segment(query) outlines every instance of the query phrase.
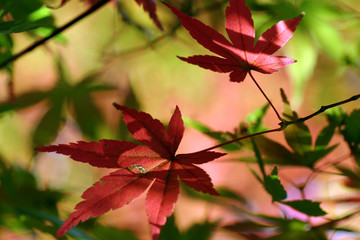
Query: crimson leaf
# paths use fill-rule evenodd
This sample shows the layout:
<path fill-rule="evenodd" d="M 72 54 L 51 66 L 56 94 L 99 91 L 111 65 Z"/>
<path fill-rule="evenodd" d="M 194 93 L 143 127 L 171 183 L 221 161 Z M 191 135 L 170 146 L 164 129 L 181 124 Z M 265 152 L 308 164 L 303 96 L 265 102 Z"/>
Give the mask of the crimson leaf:
<path fill-rule="evenodd" d="M 263 33 L 255 44 L 255 33 L 254 26 L 250 11 L 246 5 L 244 0 L 229 0 L 230 5 L 226 8 L 226 30 L 231 42 L 214 29 L 191 17 L 181 12 L 177 9 L 168 4 L 164 3 L 177 17 L 190 34 L 198 43 L 212 52 L 221 56 L 221 57 L 206 55 L 198 55 L 186 58 L 178 57 L 182 60 L 216 72 L 225 73 L 230 72 L 230 81 L 239 82 L 243 81 L 248 73 L 252 70 L 268 74 L 273 73 L 279 68 L 292 64 L 295 60 L 281 56 L 271 56 L 279 49 L 291 38 L 297 26 L 302 18 L 303 14 L 290 20 L 279 22 Z"/>
<path fill-rule="evenodd" d="M 37 148 L 36 151 L 47 152 L 56 152 L 70 156 L 73 160 L 88 163 L 93 166 L 108 168 L 121 168 L 102 178 L 96 184 L 85 191 L 82 196 L 84 200 L 75 207 L 76 210 L 58 231 L 57 236 L 60 237 L 81 221 L 85 221 L 92 216 L 97 217 L 104 214 L 110 210 L 119 208 L 130 202 L 141 194 L 151 185 L 146 198 L 146 209 L 153 239 L 158 239 L 161 228 L 166 223 L 166 218 L 172 214 L 179 192 L 179 179 L 188 186 L 198 191 L 214 195 L 218 195 L 207 173 L 200 168 L 194 165 L 209 162 L 226 154 L 209 151 L 203 151 L 186 154 L 175 154 L 183 136 L 184 125 L 179 108 L 177 106 L 167 128 L 158 120 L 153 118 L 148 114 L 115 104 L 116 108 L 123 111 L 123 119 L 134 138 L 144 145 L 121 141 L 109 140 L 99 140 L 99 142 L 83 142 L 46 146 Z"/>

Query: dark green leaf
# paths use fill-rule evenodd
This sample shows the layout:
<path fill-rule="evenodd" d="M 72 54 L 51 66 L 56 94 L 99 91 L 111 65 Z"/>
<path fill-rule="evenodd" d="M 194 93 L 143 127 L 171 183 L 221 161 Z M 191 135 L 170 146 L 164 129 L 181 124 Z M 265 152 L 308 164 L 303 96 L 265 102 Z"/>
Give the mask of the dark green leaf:
<path fill-rule="evenodd" d="M 82 132 L 92 140 L 96 140 L 98 136 L 99 127 L 103 124 L 103 119 L 101 114 L 99 110 L 95 105 L 93 101 L 89 95 L 82 94 L 77 97 L 72 98 L 73 107 L 74 107 L 75 118 Z"/>
<path fill-rule="evenodd" d="M 265 129 L 262 125 L 263 118 L 265 115 L 269 107 L 269 104 L 266 104 L 266 105 L 260 108 L 255 109 L 254 111 L 246 116 L 247 123 L 249 124 L 249 132 L 250 134 L 259 132 L 265 130 Z"/>
<path fill-rule="evenodd" d="M 56 238 L 56 233 L 59 227 L 63 225 L 63 221 L 58 218 L 58 216 L 41 211 L 37 209 L 29 209 L 21 207 L 15 207 L 15 211 L 20 221 L 24 221 L 26 226 L 31 229 L 36 229 L 52 234 Z M 93 240 L 88 235 L 81 231 L 77 228 L 73 228 L 67 233 L 71 236 L 81 239 L 88 240 Z M 48 222 L 52 223 L 52 226 L 48 226 Z"/>
<path fill-rule="evenodd" d="M 48 25 L 52 24 L 53 19 L 51 17 L 47 18 L 46 18 L 31 22 L 32 21 L 26 20 L 17 20 L 5 22 L 0 22 L 0 32 L 1 34 L 14 33 L 24 32 L 32 30 L 41 27 L 50 26 Z"/>
<path fill-rule="evenodd" d="M 94 229 L 91 232 L 95 235 L 96 239 L 103 240 L 103 239 L 107 239 L 126 240 L 137 240 L 137 239 L 133 232 L 132 232 L 128 230 L 123 230 L 112 227 L 107 227 L 99 225 L 96 225 Z"/>
<path fill-rule="evenodd" d="M 1 54 L 0 55 L 0 63 L 2 63 L 6 61 L 12 57 L 13 46 L 13 42 L 12 37 L 8 34 L 0 34 L 0 47 L 2 50 Z M 10 64 L 9 64 L 4 68 L 10 73 L 12 73 L 12 68 Z"/>
<path fill-rule="evenodd" d="M 336 168 L 341 171 L 341 172 L 346 178 L 344 182 L 345 185 L 349 187 L 356 188 L 360 188 L 360 171 L 359 169 L 353 170 L 348 168 L 338 167 Z"/>
<path fill-rule="evenodd" d="M 234 200 L 241 203 L 245 204 L 246 203 L 246 199 L 240 194 L 226 187 L 220 187 L 216 188 L 217 191 L 223 199 L 224 198 Z"/>
<path fill-rule="evenodd" d="M 34 137 L 33 141 L 34 147 L 40 146 L 48 144 L 52 141 L 54 140 L 63 121 L 62 115 L 62 111 L 64 100 L 62 99 L 58 99 L 60 100 L 56 102 L 52 102 L 52 104 L 37 126 L 34 132 L 33 137 Z"/>
<path fill-rule="evenodd" d="M 206 221 L 206 222 L 199 224 L 195 224 L 188 229 L 187 231 L 182 234 L 180 239 L 183 240 L 206 240 L 210 239 L 214 231 L 218 224 L 219 223 L 214 222 L 210 222 Z"/>
<path fill-rule="evenodd" d="M 44 6 L 42 0 L 21 0 L 23 1 L 18 1 L 16 5 L 12 5 L 10 11 L 9 11 L 15 20 L 22 19 L 28 19 L 30 15 L 38 10 L 42 7 Z"/>
<path fill-rule="evenodd" d="M 300 124 L 293 124 L 288 126 L 284 131 L 285 137 L 287 142 L 292 149 L 299 155 L 306 158 L 306 154 L 312 150 L 312 143 L 310 131 L 306 125 L 302 123 L 298 123 Z"/>
<path fill-rule="evenodd" d="M 63 197 L 62 193 L 46 189 L 47 190 L 39 190 L 37 187 L 37 183 L 35 177 L 29 172 L 17 167 L 12 167 L 7 169 L 0 174 L 0 179 L 1 185 L 3 192 L 6 196 L 6 200 L 11 202 L 12 206 L 18 206 L 25 207 L 29 209 L 33 208 L 39 210 L 45 210 L 53 213 L 57 213 L 56 207 L 56 203 Z"/>
<path fill-rule="evenodd" d="M 199 224 L 195 224 L 188 229 L 187 231 L 180 233 L 177 227 L 176 228 L 175 220 L 174 216 L 170 216 L 167 220 L 166 224 L 162 227 L 162 229 L 160 233 L 159 240 L 169 240 L 167 239 L 176 240 L 206 240 L 210 239 L 211 236 L 218 224 L 216 222 L 214 223 L 206 222 Z"/>
<path fill-rule="evenodd" d="M 282 100 L 283 108 L 283 112 L 282 110 L 283 117 L 286 121 L 290 121 L 297 120 L 298 118 L 297 113 L 293 111 L 288 100 L 286 95 L 283 89 L 280 89 L 280 92 Z"/>
<path fill-rule="evenodd" d="M 16 7 L 16 5 L 17 5 L 22 1 L 24 0 L 3 0 L 0 4 L 0 19 L 1 19 L 12 9 Z"/>
<path fill-rule="evenodd" d="M 299 211 L 310 216 L 322 216 L 326 214 L 327 214 L 320 206 L 320 202 L 314 202 L 310 200 L 295 200 L 293 201 L 284 201 L 280 202 L 291 207 L 298 211 Z"/>
<path fill-rule="evenodd" d="M 256 144 L 261 152 L 265 157 L 263 158 L 264 162 L 269 163 L 283 164 L 290 165 L 295 165 L 299 164 L 299 160 L 296 155 L 291 152 L 285 147 L 279 143 L 272 140 L 263 136 L 259 136 L 255 138 L 256 140 Z"/>
<path fill-rule="evenodd" d="M 49 93 L 47 92 L 35 91 L 33 92 L 29 92 L 17 97 L 14 102 L 9 102 L 1 103 L 0 106 L 0 113 L 25 108 L 35 104 L 43 100 L 48 97 L 49 97 Z"/>
<path fill-rule="evenodd" d="M 159 240 L 166 240 L 170 239 L 175 240 L 180 240 L 181 238 L 180 232 L 179 231 L 175 223 L 175 219 L 174 214 L 169 217 L 168 217 L 166 222 L 164 226 L 162 228 L 160 233 Z"/>
<path fill-rule="evenodd" d="M 345 123 L 345 129 L 343 133 L 345 137 L 345 138 L 348 142 L 353 143 L 356 145 L 360 143 L 360 110 L 358 109 L 356 110 L 355 110 L 346 118 Z"/>
<path fill-rule="evenodd" d="M 251 140 L 253 146 L 253 150 L 255 153 L 256 158 L 260 169 L 263 176 L 265 178 L 266 175 L 264 167 L 264 163 L 260 152 L 258 148 L 254 139 L 251 139 Z"/>
<path fill-rule="evenodd" d="M 306 163 L 304 160 L 304 163 L 308 166 L 312 166 L 316 161 L 324 157 L 332 151 L 338 146 L 336 145 L 323 149 L 315 149 L 312 151 L 307 153 L 306 158 Z M 306 164 L 307 162 L 309 165 Z"/>
<path fill-rule="evenodd" d="M 271 174 L 264 177 L 264 186 L 266 190 L 272 197 L 272 201 L 280 201 L 286 199 L 287 195 L 287 194 L 278 177 L 277 168 L 275 166 Z"/>
<path fill-rule="evenodd" d="M 315 145 L 315 149 L 322 149 L 326 148 L 326 147 L 329 143 L 334 134 L 335 130 L 337 126 L 336 124 L 329 124 L 329 125 L 323 128 L 319 134 L 316 140 Z"/>
<path fill-rule="evenodd" d="M 346 114 L 342 108 L 341 106 L 337 106 L 339 107 L 327 109 L 325 112 L 325 113 L 330 124 L 332 124 L 338 126 L 343 124 L 345 117 L 346 119 Z"/>
<path fill-rule="evenodd" d="M 311 151 L 312 147 L 311 136 L 310 132 L 307 126 L 303 123 L 299 123 L 295 124 L 292 124 L 287 127 L 284 131 L 285 136 L 286 140 L 289 145 L 295 152 L 301 156 L 304 156 L 306 152 L 307 152 Z M 282 89 L 281 93 L 283 104 L 283 116 L 285 120 L 290 121 L 297 120 L 298 118 L 297 113 L 292 110 L 288 100 L 285 94 Z"/>
<path fill-rule="evenodd" d="M 312 140 L 310 132 L 308 127 L 302 122 L 300 123 L 291 124 L 286 127 L 284 131 L 285 138 L 288 144 L 294 151 L 300 161 L 300 164 L 307 166 L 312 168 L 314 163 L 309 157 L 308 153 L 312 151 Z M 287 98 L 283 90 L 281 88 L 281 94 L 283 105 L 283 116 L 285 120 L 290 121 L 294 121 L 298 119 L 297 112 L 293 111 Z"/>
<path fill-rule="evenodd" d="M 271 240 L 282 240 L 286 239 L 297 240 L 326 240 L 328 239 L 325 233 L 325 232 L 319 230 L 303 231 L 289 230 L 285 232 L 269 238 L 266 239 Z"/>
<path fill-rule="evenodd" d="M 230 225 L 226 225 L 222 228 L 226 228 L 224 229 L 239 233 L 246 232 L 259 232 L 264 231 L 269 228 L 271 228 L 274 226 L 265 225 L 250 221 L 240 221 L 242 222 L 237 222 Z"/>

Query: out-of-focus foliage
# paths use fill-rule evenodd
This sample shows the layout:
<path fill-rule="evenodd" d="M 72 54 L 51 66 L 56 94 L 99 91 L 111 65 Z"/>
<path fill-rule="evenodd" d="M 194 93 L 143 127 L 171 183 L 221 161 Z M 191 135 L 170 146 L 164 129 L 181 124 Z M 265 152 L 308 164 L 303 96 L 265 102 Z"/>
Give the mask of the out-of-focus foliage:
<path fill-rule="evenodd" d="M 25 93 L 19 96 L 13 101 L 0 104 L 0 114 L 8 111 L 12 111 L 32 106 L 42 101 L 47 101 L 49 108 L 43 116 L 34 130 L 33 135 L 33 147 L 49 144 L 54 140 L 62 126 L 66 117 L 64 110 L 65 105 L 71 105 L 73 110 L 72 115 L 76 120 L 84 135 L 94 140 L 98 138 L 98 127 L 104 124 L 102 116 L 92 99 L 90 94 L 94 92 L 110 90 L 113 88 L 105 84 L 95 82 L 97 75 L 93 74 L 87 76 L 75 85 L 71 85 L 69 82 L 69 76 L 66 72 L 63 60 L 59 57 L 56 61 L 57 65 L 57 70 L 58 80 L 54 88 L 48 91 L 36 91 Z"/>
<path fill-rule="evenodd" d="M 164 103 L 182 101 L 193 109 L 208 100 L 201 91 L 214 91 L 205 70 L 183 64 L 175 55 L 188 56 L 207 50 L 197 48 L 176 18 L 160 1 L 156 1 L 157 15 L 165 31 L 159 29 L 144 10 L 132 1 L 111 1 L 107 6 L 47 43 L 40 46 L 38 51 L 30 52 L 23 62 L 12 62 L 2 69 L 0 77 L 0 100 L 0 238 L 10 236 L 46 239 L 55 238 L 56 232 L 72 209 L 74 192 L 79 194 L 83 189 L 68 187 L 79 182 L 79 175 L 93 182 L 90 171 L 80 170 L 61 159 L 36 154 L 32 147 L 53 143 L 59 138 L 97 140 L 106 136 L 126 141 L 131 139 L 117 113 L 111 112 L 104 105 L 105 99 L 109 97 L 131 108 L 169 111 Z M 217 197 L 201 194 L 183 186 L 188 198 L 215 208 L 219 207 L 226 212 L 215 221 L 209 219 L 185 228 L 179 227 L 173 216 L 169 218 L 161 233 L 160 239 L 215 239 L 217 232 L 235 233 L 234 239 L 328 239 L 335 234 L 349 233 L 358 234 L 357 223 L 360 187 L 360 110 L 356 104 L 326 110 L 326 121 L 319 115 L 317 119 L 287 126 L 284 131 L 270 136 L 264 135 L 223 146 L 222 150 L 232 155 L 232 174 L 236 175 L 247 164 L 254 175 L 251 181 L 257 183 L 268 198 L 259 200 L 248 192 L 226 186 L 217 189 L 221 196 Z M 282 92 L 283 119 L 292 122 L 320 107 L 359 93 L 360 57 L 360 3 L 356 0 L 246 0 L 247 4 L 252 12 L 257 36 L 279 20 L 292 18 L 305 11 L 305 16 L 294 35 L 280 54 L 296 59 L 297 63 L 280 71 L 286 73 L 291 83 L 290 87 L 282 86 L 292 94 Z M 0 0 L 0 64 L 31 44 L 91 7 L 83 1 L 73 0 L 58 9 L 47 8 L 65 1 L 21 0 Z M 217 143 L 221 143 L 269 129 L 269 104 L 249 112 L 233 131 L 224 131 L 192 115 L 185 121 L 187 126 L 197 130 Z M 167 2 L 187 14 L 202 20 L 219 31 L 224 30 L 224 13 L 228 0 L 168 0 Z M 69 231 L 69 237 L 77 239 L 139 239 L 144 230 L 130 225 L 126 227 L 100 224 L 104 219 L 93 219 Z M 266 201 L 279 209 L 277 215 L 267 213 L 261 214 L 255 205 Z M 347 194 L 335 194 L 318 197 L 317 192 L 333 187 L 335 183 Z M 44 163 L 64 172 L 50 178 L 56 183 L 46 181 L 48 169 L 40 170 Z M 243 105 L 263 101 L 255 97 L 248 99 L 238 97 Z M 318 224 L 313 224 L 313 216 L 320 216 L 329 212 Z M 289 168 L 298 170 L 301 175 L 286 175 Z M 329 181 L 316 178 L 316 184 L 311 183 L 316 176 L 328 176 Z M 346 211 L 333 211 L 332 205 L 337 209 L 346 206 Z M 227 109 L 231 112 L 243 112 L 247 109 Z M 38 88 L 44 79 L 48 81 L 46 87 Z M 210 112 L 212 106 L 205 104 L 203 108 Z M 129 212 L 135 215 L 136 207 Z M 294 197 L 295 190 L 301 194 Z M 240 188 L 243 183 L 234 183 Z M 50 71 L 56 76 L 52 80 Z M 299 108 L 304 104 L 308 109 Z"/>

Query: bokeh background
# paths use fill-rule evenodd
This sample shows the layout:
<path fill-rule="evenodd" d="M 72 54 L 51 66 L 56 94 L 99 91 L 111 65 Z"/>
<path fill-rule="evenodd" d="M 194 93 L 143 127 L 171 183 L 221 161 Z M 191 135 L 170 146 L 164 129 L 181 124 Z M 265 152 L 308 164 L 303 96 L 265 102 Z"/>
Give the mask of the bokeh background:
<path fill-rule="evenodd" d="M 73 26 L 60 35 L 21 58 L 0 72 L 0 239 L 53 239 L 61 220 L 65 220 L 80 200 L 81 193 L 109 171 L 76 162 L 59 154 L 38 154 L 33 147 L 79 141 L 95 141 L 103 138 L 133 141 L 121 120 L 121 113 L 111 105 L 115 102 L 147 112 L 167 124 L 175 107 L 179 106 L 184 117 L 202 123 L 215 131 L 234 131 L 249 113 L 265 105 L 266 101 L 250 79 L 240 83 L 230 83 L 227 74 L 215 73 L 181 61 L 176 56 L 189 56 L 197 54 L 208 54 L 207 50 L 198 45 L 167 8 L 157 0 L 157 13 L 165 31 L 160 31 L 136 1 L 118 1 L 110 3 Z M 279 20 L 292 18 L 305 11 L 305 16 L 291 40 L 277 53 L 299 60 L 295 64 L 270 75 L 254 73 L 256 79 L 278 110 L 282 108 L 280 88 L 284 89 L 294 109 L 303 117 L 325 105 L 345 99 L 360 92 L 360 3 L 356 0 L 247 0 L 247 4 L 252 12 L 257 36 Z M 50 25 L 22 33 L 0 33 L 0 60 L 20 51 L 56 27 L 61 26 L 90 7 L 88 2 L 73 0 L 56 10 L 46 6 L 58 6 L 60 1 L 34 1 L 22 0 L 17 9 L 3 16 L 1 22 L 23 17 L 28 20 L 50 17 L 52 21 Z M 249 163 L 235 161 L 240 156 L 254 156 L 251 152 L 243 151 L 201 166 L 210 174 L 215 187 L 225 186 L 243 198 L 247 209 L 257 213 L 281 216 L 281 212 L 248 169 Z M 130 205 L 79 225 L 69 236 L 70 238 L 121 239 L 151 239 L 144 207 L 145 193 Z M 239 214 L 225 210 L 221 205 L 194 198 L 182 191 L 174 211 L 176 225 L 182 232 L 197 223 L 220 221 L 219 225 L 239 219 Z M 228 1 L 214 0 L 173 0 L 168 2 L 225 34 L 224 14 Z M 341 177 L 328 174 L 319 174 L 309 184 L 306 193 L 307 198 L 318 200 L 335 198 L 339 195 L 351 194 L 358 196 L 359 192 L 345 188 Z M 279 176 L 289 194 L 289 199 L 300 199 L 302 194 L 292 185 L 304 180 L 311 172 L 304 168 L 279 167 Z M 189 126 L 178 151 L 182 153 L 196 151 L 212 146 L 217 142 Z M 322 161 L 332 161 L 344 157 L 349 151 L 341 136 L 336 136 L 331 143 L 340 145 Z M 350 209 L 358 209 L 359 203 L 340 206 L 330 202 L 321 205 L 332 216 L 340 216 Z M 320 115 L 306 122 L 315 137 L 326 124 L 326 117 Z M 210 239 L 242 239 L 239 235 L 217 228 Z M 277 127 L 278 120 L 270 108 L 264 119 L 264 126 Z M 350 112 L 360 105 L 355 101 L 342 106 L 345 112 Z M 285 140 L 282 132 L 267 136 L 285 145 Z M 335 234 L 332 239 L 355 239 L 356 235 Z M 287 209 L 288 216 L 306 220 L 304 216 Z M 341 164 L 353 166 L 355 161 L 349 158 Z M 356 219 L 346 223 L 354 227 L 359 223 Z M 0 2 L 0 10 L 5 8 Z M 314 222 L 323 220 L 315 218 Z"/>

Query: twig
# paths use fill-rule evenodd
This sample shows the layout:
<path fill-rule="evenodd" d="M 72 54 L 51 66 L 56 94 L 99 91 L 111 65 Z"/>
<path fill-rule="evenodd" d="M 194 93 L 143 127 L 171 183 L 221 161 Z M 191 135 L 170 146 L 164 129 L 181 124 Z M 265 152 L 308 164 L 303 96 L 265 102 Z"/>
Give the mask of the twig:
<path fill-rule="evenodd" d="M 356 100 L 360 98 L 360 94 L 351 97 L 345 100 L 331 104 L 322 106 L 319 110 L 305 117 L 292 121 L 287 121 L 280 117 L 280 115 L 278 116 L 281 121 L 280 124 L 279 122 L 280 127 L 252 134 L 251 134 L 234 139 L 208 148 L 197 152 L 196 153 L 204 152 L 212 150 L 216 148 L 222 147 L 226 145 L 246 139 L 265 134 L 284 130 L 287 126 L 294 124 L 301 123 L 312 118 L 328 109 Z M 269 103 L 272 105 L 270 101 Z M 277 111 L 276 112 L 278 115 Z"/>
<path fill-rule="evenodd" d="M 360 98 L 360 94 L 357 94 L 345 100 L 331 104 L 322 106 L 321 107 L 319 110 L 305 117 L 297 119 L 298 120 L 290 121 L 283 121 L 287 124 L 301 123 L 306 121 L 323 112 L 328 109 L 333 108 L 337 106 L 342 105 L 349 102 L 354 101 Z"/>
<path fill-rule="evenodd" d="M 200 151 L 196 152 L 197 153 L 209 151 L 214 149 L 217 148 L 230 144 L 236 142 L 249 138 L 273 132 L 275 132 L 283 130 L 283 127 L 278 127 L 280 128 L 277 128 L 269 130 L 256 133 L 248 135 L 238 138 L 222 143 L 208 148 Z"/>

